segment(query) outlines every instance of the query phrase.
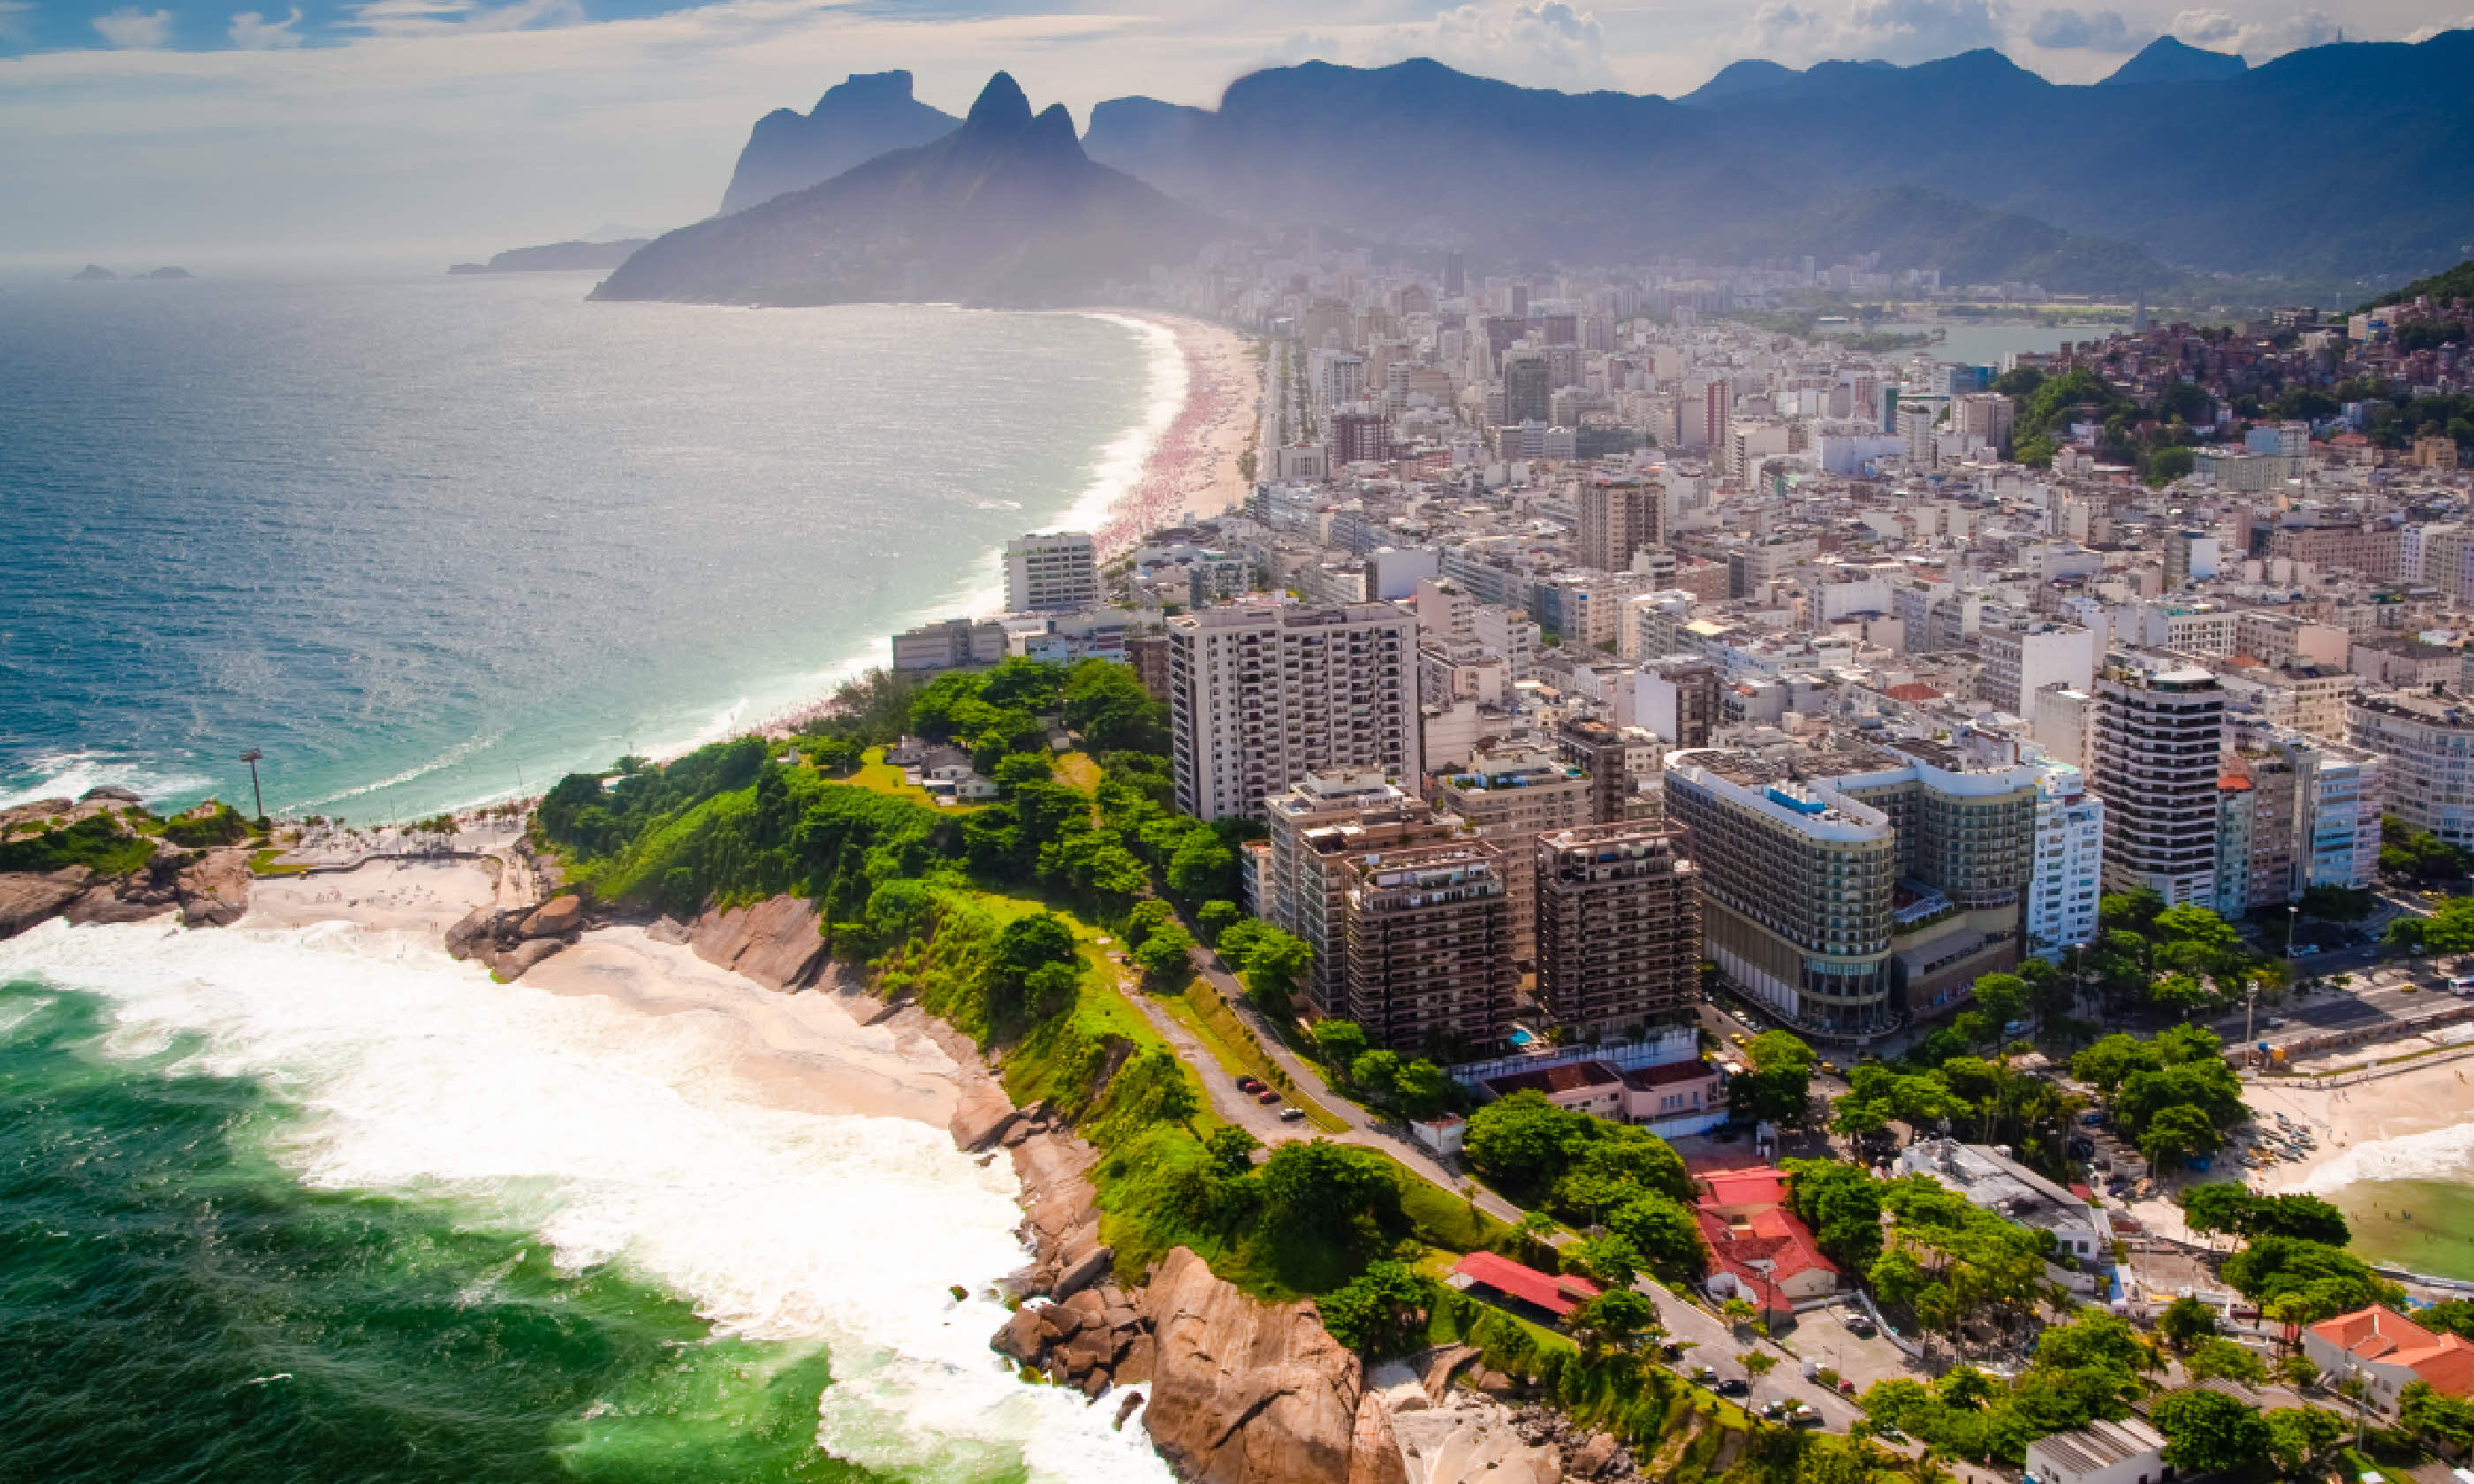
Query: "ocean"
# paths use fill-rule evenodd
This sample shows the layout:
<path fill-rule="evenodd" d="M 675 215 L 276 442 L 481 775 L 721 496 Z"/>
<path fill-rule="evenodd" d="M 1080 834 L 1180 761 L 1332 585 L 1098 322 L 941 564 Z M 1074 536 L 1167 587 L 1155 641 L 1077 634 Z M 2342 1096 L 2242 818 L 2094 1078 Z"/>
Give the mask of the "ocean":
<path fill-rule="evenodd" d="M 583 303 L 587 275 L 12 284 L 0 308 L 0 805 L 115 781 L 170 804 L 215 794 L 248 807 L 243 750 L 258 749 L 267 808 L 381 824 L 529 791 L 628 753 L 673 754 L 813 700 L 915 619 L 962 613 L 998 586 L 1001 544 L 1025 531 L 1096 519 L 1176 413 L 1184 380 L 1168 333 L 1131 321 L 903 306 L 773 310 Z"/>
<path fill-rule="evenodd" d="M 1005 1317 L 991 1285 L 1024 1261 L 1010 1168 L 964 1158 L 940 1129 L 906 1120 L 787 1111 L 764 1095 L 719 1017 L 643 1014 L 602 997 L 500 986 L 425 939 L 330 922 L 303 928 L 41 927 L 0 945 L 0 1478 L 113 1481 L 912 1480 L 1164 1484 L 1168 1472 L 1114 1404 L 1018 1381 L 985 1342 Z M 503 797 L 629 752 L 667 753 L 815 697 L 913 617 L 960 611 L 995 582 L 994 549 L 1019 532 L 1086 518 L 1130 479 L 1183 386 L 1168 336 L 1123 321 L 907 307 L 767 312 L 583 304 L 581 277 L 333 277 L 303 281 L 12 285 L 0 299 L 0 800 L 128 783 L 158 802 L 248 798 L 239 750 L 263 749 L 267 807 L 376 823 Z"/>

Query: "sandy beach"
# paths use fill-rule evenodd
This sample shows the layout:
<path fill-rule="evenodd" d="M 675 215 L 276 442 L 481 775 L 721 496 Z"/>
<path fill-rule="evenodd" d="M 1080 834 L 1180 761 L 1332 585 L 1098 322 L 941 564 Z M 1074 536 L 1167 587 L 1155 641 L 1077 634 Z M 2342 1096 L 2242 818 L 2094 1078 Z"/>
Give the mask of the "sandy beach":
<path fill-rule="evenodd" d="M 1239 465 L 1255 436 L 1259 365 L 1249 353 L 1247 342 L 1233 331 L 1190 318 L 1152 312 L 1127 312 L 1126 317 L 1146 320 L 1173 332 L 1186 368 L 1187 385 L 1184 405 L 1146 459 L 1140 478 L 1119 498 L 1098 535 L 1104 562 L 1132 550 L 1148 533 L 1176 524 L 1184 515 L 1214 516 L 1241 505 L 1251 489 Z"/>
<path fill-rule="evenodd" d="M 958 1067 L 943 1049 L 910 1024 L 864 1026 L 856 1016 L 878 1008 L 873 999 L 819 990 L 785 995 L 705 961 L 684 946 L 654 942 L 639 926 L 597 928 L 503 992 L 595 997 L 651 1020 L 686 1017 L 679 1029 L 739 1045 L 726 1069 L 773 1108 L 795 1112 L 903 1118 L 945 1129 L 959 1100 Z M 440 935 L 475 905 L 497 901 L 499 874 L 491 863 L 450 860 L 434 862 L 371 862 L 350 872 L 256 881 L 249 914 L 232 931 L 297 929 L 340 922 L 374 934 L 402 935 L 410 950 L 444 953 Z M 459 970 L 485 977 L 488 969 L 468 962 Z"/>

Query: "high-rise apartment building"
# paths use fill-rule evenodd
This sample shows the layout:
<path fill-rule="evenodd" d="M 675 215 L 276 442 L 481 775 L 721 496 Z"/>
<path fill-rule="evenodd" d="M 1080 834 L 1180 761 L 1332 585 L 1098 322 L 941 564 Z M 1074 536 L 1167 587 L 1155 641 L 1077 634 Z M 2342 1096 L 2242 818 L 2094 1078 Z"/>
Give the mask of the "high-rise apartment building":
<path fill-rule="evenodd" d="M 1459 298 L 1465 293 L 1465 271 L 1463 254 L 1457 249 L 1446 251 L 1443 279 L 1443 294 L 1447 298 Z"/>
<path fill-rule="evenodd" d="M 1988 622 L 1980 628 L 1976 638 L 1981 661 L 1977 683 L 1977 695 L 2003 711 L 2031 720 L 2037 692 L 2052 684 L 2082 691 L 2092 683 L 2097 657 L 2095 635 L 2089 629 L 2070 624 L 2040 622 L 2018 628 L 1996 627 Z"/>
<path fill-rule="evenodd" d="M 1708 383 L 1703 390 L 1700 423 L 1701 446 L 1710 449 L 1713 457 L 1730 445 L 1734 406 L 1734 389 L 1731 381 L 1722 376 Z"/>
<path fill-rule="evenodd" d="M 1327 1015 L 1344 1014 L 1333 1007 L 1343 998 L 1345 960 L 1341 933 L 1345 862 L 1359 856 L 1448 839 L 1459 831 L 1460 822 L 1446 814 L 1439 818 L 1429 803 L 1378 773 L 1312 773 L 1265 802 L 1269 850 L 1268 869 L 1257 910 L 1266 921 L 1302 940 L 1313 952 L 1312 969 L 1304 989 L 1308 1002 Z"/>
<path fill-rule="evenodd" d="M 2032 876 L 2037 803 L 2036 771 L 2019 764 L 1981 764 L 1948 743 L 1903 739 L 1892 744 L 1800 753 L 1706 748 L 1668 754 L 1665 786 L 1667 815 L 1688 830 L 1702 877 L 1704 949 L 1736 984 L 1806 1034 L 1831 1041 L 1864 1043 L 1906 1020 L 1955 1009 L 1980 975 L 2015 967 L 2020 954 L 2024 898 Z"/>
<path fill-rule="evenodd" d="M 1655 817 L 1662 812 L 1661 790 L 1665 747 L 1657 735 L 1640 727 L 1618 727 L 1597 720 L 1567 721 L 1556 732 L 1556 743 L 1564 758 L 1580 769 L 1590 779 L 1590 812 L 1587 823 L 1607 824 Z"/>
<path fill-rule="evenodd" d="M 1549 421 L 1552 386 L 1551 365 L 1543 353 L 1531 351 L 1506 353 L 1501 364 L 1505 400 L 1504 424 L 1514 425 L 1534 421 L 1542 425 Z"/>
<path fill-rule="evenodd" d="M 1007 543 L 1006 550 L 1006 603 L 1009 612 L 1081 609 L 1098 605 L 1102 596 L 1094 537 L 1088 533 L 1069 531 L 1023 536 Z"/>
<path fill-rule="evenodd" d="M 1998 450 L 2007 443 L 2015 421 L 2015 404 L 2009 396 L 1993 393 L 1970 393 L 1956 396 L 1953 410 L 1953 420 L 1955 432 L 1978 439 Z"/>
<path fill-rule="evenodd" d="M 2386 808 L 2413 829 L 2430 831 L 2454 846 L 2474 846 L 2474 705 L 2452 687 L 2434 692 L 2355 696 L 2347 706 L 2347 741 L 2353 746 L 2380 754 L 2388 762 L 2384 790 Z"/>
<path fill-rule="evenodd" d="M 1707 746 L 1714 730 L 1722 721 L 1723 678 L 1716 662 L 1693 657 L 1665 657 L 1645 661 L 1636 681 L 1635 716 L 1637 723 L 1676 749 Z"/>
<path fill-rule="evenodd" d="M 1337 467 L 1358 463 L 1380 463 L 1390 460 L 1392 451 L 1389 419 L 1377 414 L 1342 412 L 1333 414 L 1330 419 L 1331 463 Z"/>
<path fill-rule="evenodd" d="M 1344 981 L 1335 997 L 1334 1012 L 1362 1025 L 1372 1043 L 1404 1052 L 1431 1052 L 1456 1061 L 1499 1048 L 1511 1029 L 1517 983 L 1512 956 L 1511 911 L 1496 844 L 1471 838 L 1351 856 L 1343 865 Z"/>
<path fill-rule="evenodd" d="M 1503 848 L 1502 869 L 1512 912 L 1515 961 L 1527 963 L 1537 956 L 1534 839 L 1542 832 L 1585 825 L 1593 819 L 1590 775 L 1545 749 L 1526 747 L 1477 753 L 1465 768 L 1434 777 L 1428 794 L 1438 811 L 1460 817 L 1474 835 L 1498 842 Z"/>
<path fill-rule="evenodd" d="M 2076 766 L 2048 763 L 2039 768 L 2033 871 L 2028 890 L 2025 930 L 2030 950 L 2047 955 L 2094 941 L 2098 931 L 2104 827 L 2104 802 L 2088 792 L 2084 775 Z"/>
<path fill-rule="evenodd" d="M 1316 771 L 1371 771 L 1413 781 L 1420 772 L 1416 619 L 1390 604 L 1366 603 L 1316 608 L 1256 605 L 1211 609 L 1168 619 L 1172 680 L 1170 700 L 1177 808 L 1205 820 L 1261 813 L 1264 799 Z"/>
<path fill-rule="evenodd" d="M 1539 999 L 1559 1028 L 1568 1034 L 1628 1036 L 1639 1028 L 1686 1011 L 1697 1002 L 1701 941 L 1697 866 L 1686 856 L 1684 832 L 1661 824 L 1645 822 L 1564 828 L 1543 833 L 1535 840 L 1536 924 Z"/>
<path fill-rule="evenodd" d="M 2106 891 L 2153 888 L 2171 904 L 2214 901 L 2219 755 L 2223 730 L 2224 694 L 2214 673 L 2174 658 L 2116 653 L 2097 679 L 2091 785 L 2107 805 Z"/>
<path fill-rule="evenodd" d="M 1578 492 L 1578 557 L 1583 567 L 1603 572 L 1629 571 L 1637 550 L 1662 544 L 1663 489 L 1635 476 L 1613 476 L 1601 474 L 1583 482 Z"/>

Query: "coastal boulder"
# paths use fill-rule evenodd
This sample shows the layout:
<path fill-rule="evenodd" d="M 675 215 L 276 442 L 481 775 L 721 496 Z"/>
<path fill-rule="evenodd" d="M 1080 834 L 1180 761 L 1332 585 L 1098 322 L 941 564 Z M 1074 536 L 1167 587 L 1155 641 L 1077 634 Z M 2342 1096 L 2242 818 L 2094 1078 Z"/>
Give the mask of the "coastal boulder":
<path fill-rule="evenodd" d="M 125 895 L 111 883 L 98 883 L 91 886 L 62 912 L 62 917 L 72 924 L 121 923 L 142 921 L 158 916 L 168 909 L 164 902 L 139 899 Z"/>
<path fill-rule="evenodd" d="M 562 937 L 581 928 L 585 909 L 579 898 L 570 895 L 553 898 L 535 909 L 523 922 L 521 931 L 521 936 L 528 939 Z"/>
<path fill-rule="evenodd" d="M 1266 1306 L 1212 1274 L 1201 1257 L 1182 1246 L 1171 1253 L 1148 1288 L 1145 1306 L 1154 1344 L 1151 1400 L 1143 1420 L 1158 1449 L 1183 1479 L 1210 1484 L 1386 1484 L 1376 1461 L 1358 1458 L 1357 1423 L 1363 1377 L 1359 1360 L 1325 1331 L 1311 1302 Z"/>
<path fill-rule="evenodd" d="M 452 959 L 464 960 L 489 950 L 497 927 L 497 912 L 494 906 L 485 904 L 474 908 L 447 930 L 444 937 L 444 947 Z"/>
<path fill-rule="evenodd" d="M 711 963 L 735 969 L 769 989 L 791 991 L 810 982 L 827 956 L 827 945 L 820 932 L 820 919 L 814 907 L 804 899 L 778 896 L 750 907 L 708 911 L 696 921 L 688 942 L 694 952 Z"/>
<path fill-rule="evenodd" d="M 72 866 L 50 874 L 17 873 L 0 874 L 0 938 L 8 938 L 56 915 L 85 894 L 91 873 L 85 866 Z"/>
<path fill-rule="evenodd" d="M 1352 1430 L 1350 1459 L 1346 1477 L 1350 1484 L 1408 1484 L 1405 1459 L 1392 1422 L 1391 1411 L 1379 1393 L 1370 1387 L 1361 1394 Z"/>
<path fill-rule="evenodd" d="M 247 850 L 211 850 L 180 870 L 175 887 L 184 926 L 227 926 L 238 921 L 248 911 L 251 882 Z"/>
<path fill-rule="evenodd" d="M 532 968 L 561 950 L 565 945 L 564 941 L 556 938 L 527 939 L 514 948 L 497 954 L 493 962 L 494 970 L 503 982 L 514 983 Z"/>

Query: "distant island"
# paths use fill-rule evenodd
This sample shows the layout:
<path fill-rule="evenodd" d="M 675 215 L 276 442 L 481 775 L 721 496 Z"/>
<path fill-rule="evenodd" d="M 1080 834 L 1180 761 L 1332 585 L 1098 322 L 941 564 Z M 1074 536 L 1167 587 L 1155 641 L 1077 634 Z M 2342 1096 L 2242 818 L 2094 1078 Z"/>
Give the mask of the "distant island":
<path fill-rule="evenodd" d="M 169 281 L 192 279 L 194 275 L 184 268 L 175 265 L 156 268 L 143 276 L 151 280 Z"/>
<path fill-rule="evenodd" d="M 497 254 L 484 263 L 457 263 L 447 270 L 454 275 L 520 272 L 599 270 L 616 268 L 649 239 L 632 238 L 606 242 L 570 241 L 509 250 Z"/>
<path fill-rule="evenodd" d="M 89 263 L 71 277 L 73 281 L 117 281 L 119 275 L 99 265 Z"/>

